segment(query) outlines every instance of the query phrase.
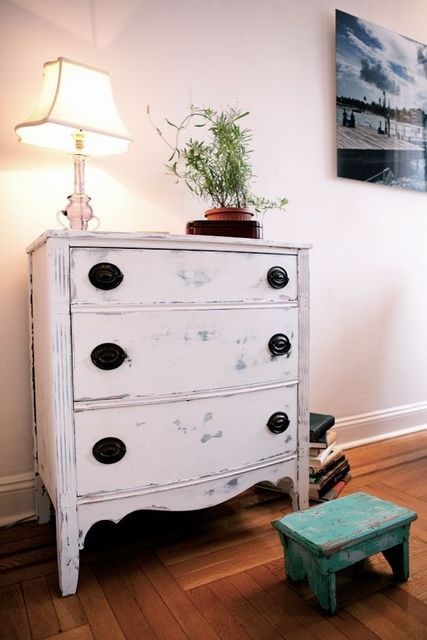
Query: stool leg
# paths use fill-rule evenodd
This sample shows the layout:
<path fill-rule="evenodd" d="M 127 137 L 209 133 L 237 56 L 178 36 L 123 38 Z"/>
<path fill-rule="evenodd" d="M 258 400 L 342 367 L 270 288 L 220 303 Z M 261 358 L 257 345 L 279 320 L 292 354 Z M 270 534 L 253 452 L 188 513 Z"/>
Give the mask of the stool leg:
<path fill-rule="evenodd" d="M 409 576 L 409 545 L 407 539 L 405 541 L 384 551 L 383 554 L 393 571 L 394 578 L 398 581 L 407 581 Z"/>
<path fill-rule="evenodd" d="M 306 575 L 303 558 L 301 557 L 299 545 L 295 544 L 292 540 L 285 540 L 284 546 L 285 548 L 285 571 L 289 579 L 295 582 L 303 580 Z"/>
<path fill-rule="evenodd" d="M 322 609 L 327 611 L 332 614 L 335 614 L 337 609 L 336 590 L 336 580 L 335 573 L 324 575 L 318 573 L 314 576 L 308 575 L 309 584 L 317 599 Z"/>
<path fill-rule="evenodd" d="M 322 609 L 323 609 L 334 615 L 337 609 L 336 588 L 336 582 L 335 573 L 323 573 L 319 561 L 309 552 L 293 541 L 285 539 L 285 569 L 288 577 L 293 581 L 297 581 L 302 580 L 306 575 L 310 587 L 317 599 Z"/>

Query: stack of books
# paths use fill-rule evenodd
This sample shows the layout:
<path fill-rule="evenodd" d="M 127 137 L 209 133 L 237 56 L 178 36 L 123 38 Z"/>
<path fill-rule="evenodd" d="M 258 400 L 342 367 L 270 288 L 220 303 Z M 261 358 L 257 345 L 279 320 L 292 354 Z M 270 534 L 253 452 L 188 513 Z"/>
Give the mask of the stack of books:
<path fill-rule="evenodd" d="M 344 452 L 340 446 L 336 445 L 336 432 L 330 428 L 335 425 L 335 418 L 330 415 L 310 413 L 309 483 L 309 496 L 311 500 L 320 501 L 326 501 L 334 499 L 341 493 L 351 476 L 349 463 Z"/>

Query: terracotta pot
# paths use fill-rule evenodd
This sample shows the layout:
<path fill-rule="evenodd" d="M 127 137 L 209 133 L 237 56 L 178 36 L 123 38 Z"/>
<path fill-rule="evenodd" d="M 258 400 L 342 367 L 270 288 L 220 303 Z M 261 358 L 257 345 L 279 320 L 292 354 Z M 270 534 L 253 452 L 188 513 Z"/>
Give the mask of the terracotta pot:
<path fill-rule="evenodd" d="M 231 221 L 250 220 L 254 214 L 250 210 L 246 208 L 230 207 L 225 207 L 221 208 L 215 208 L 205 211 L 205 217 L 209 220 L 227 220 Z"/>

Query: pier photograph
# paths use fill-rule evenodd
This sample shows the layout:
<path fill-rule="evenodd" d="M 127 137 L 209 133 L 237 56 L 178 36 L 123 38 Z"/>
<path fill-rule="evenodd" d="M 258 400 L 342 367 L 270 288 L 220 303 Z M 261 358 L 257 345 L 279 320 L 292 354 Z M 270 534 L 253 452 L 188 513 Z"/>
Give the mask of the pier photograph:
<path fill-rule="evenodd" d="M 336 14 L 336 117 L 337 139 L 337 175 L 341 177 L 420 191 L 427 191 L 427 45 L 421 43 L 365 20 L 338 10 Z"/>

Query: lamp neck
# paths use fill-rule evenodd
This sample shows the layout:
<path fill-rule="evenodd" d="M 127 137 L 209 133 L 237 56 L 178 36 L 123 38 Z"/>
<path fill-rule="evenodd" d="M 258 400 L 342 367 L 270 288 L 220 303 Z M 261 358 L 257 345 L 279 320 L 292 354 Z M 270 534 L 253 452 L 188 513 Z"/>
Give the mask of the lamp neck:
<path fill-rule="evenodd" d="M 86 156 L 84 154 L 85 138 L 85 134 L 83 130 L 78 130 L 72 134 L 75 144 L 75 153 L 73 154 L 74 162 L 74 194 L 84 194 L 85 190 L 84 178 L 85 170 L 85 160 Z"/>
<path fill-rule="evenodd" d="M 74 165 L 74 194 L 84 194 L 85 190 L 85 162 L 86 156 L 77 153 L 73 155 Z"/>
<path fill-rule="evenodd" d="M 84 149 L 85 135 L 83 131 L 79 130 L 73 134 L 76 152 L 73 156 L 74 166 L 74 193 L 68 198 L 69 203 L 65 211 L 69 220 L 70 228 L 76 230 L 87 230 L 89 220 L 93 217 L 93 211 L 89 203 L 90 199 L 85 193 L 85 161 L 86 157 L 83 153 Z"/>

